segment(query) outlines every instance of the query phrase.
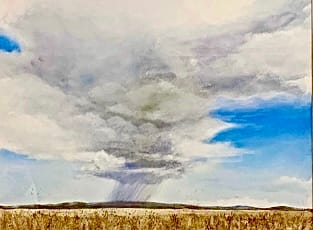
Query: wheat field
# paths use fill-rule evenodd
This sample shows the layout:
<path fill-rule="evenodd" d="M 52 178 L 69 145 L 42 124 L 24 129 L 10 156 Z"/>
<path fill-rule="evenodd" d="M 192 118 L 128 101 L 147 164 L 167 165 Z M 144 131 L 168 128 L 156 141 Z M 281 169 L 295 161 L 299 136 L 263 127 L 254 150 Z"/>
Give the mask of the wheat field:
<path fill-rule="evenodd" d="M 311 230 L 313 223 L 311 211 L 215 211 L 211 210 L 165 209 L 132 209 L 122 208 L 114 209 L 108 208 L 106 209 L 83 209 L 53 210 L 44 209 L 40 210 L 15 209 L 9 210 L 0 210 L 0 230 L 41 230 L 56 229 L 67 230 L 122 229 L 136 230 L 137 229 L 152 229 L 156 230 L 179 229 L 271 229 L 300 229 Z"/>

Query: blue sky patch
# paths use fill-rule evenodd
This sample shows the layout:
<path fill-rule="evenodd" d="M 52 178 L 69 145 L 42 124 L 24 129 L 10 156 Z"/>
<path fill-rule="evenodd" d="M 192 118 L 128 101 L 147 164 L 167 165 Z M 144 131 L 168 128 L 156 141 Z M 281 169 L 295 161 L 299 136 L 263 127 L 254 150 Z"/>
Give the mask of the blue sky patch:
<path fill-rule="evenodd" d="M 0 34 L 0 51 L 9 52 L 21 52 L 21 48 L 19 44 L 14 40 L 7 36 L 2 34 Z"/>
<path fill-rule="evenodd" d="M 0 149 L 0 160 L 3 161 L 36 161 L 34 160 L 29 159 L 27 155 L 21 154 L 16 153 L 6 149 Z"/>
<path fill-rule="evenodd" d="M 237 124 L 238 126 L 221 132 L 208 142 L 210 143 L 223 142 L 231 142 L 235 147 L 247 149 L 251 150 L 254 154 L 243 156 L 240 162 L 240 166 L 250 167 L 256 169 L 264 169 L 269 168 L 287 172 L 288 171 L 300 176 L 310 175 L 311 169 L 311 103 L 276 103 L 272 101 L 257 105 L 257 107 L 251 107 L 221 108 L 211 113 L 212 116 L 227 122 Z"/>

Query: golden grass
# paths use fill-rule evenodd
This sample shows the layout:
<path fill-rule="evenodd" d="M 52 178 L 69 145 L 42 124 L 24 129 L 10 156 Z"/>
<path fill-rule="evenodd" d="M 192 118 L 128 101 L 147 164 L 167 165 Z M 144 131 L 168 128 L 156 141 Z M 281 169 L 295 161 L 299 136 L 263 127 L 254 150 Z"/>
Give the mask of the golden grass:
<path fill-rule="evenodd" d="M 265 229 L 269 230 L 274 229 L 300 229 L 311 230 L 313 225 L 312 212 L 306 211 L 223 211 L 197 210 L 139 209 L 130 209 L 122 208 L 120 209 L 85 209 L 63 210 L 28 210 L 24 209 L 4 210 L 0 210 L 0 229 L 3 230 L 44 230 L 53 229 L 72 230 L 80 229 L 84 230 L 105 229 L 127 229 L 131 230 L 142 229 L 202 229 Z"/>

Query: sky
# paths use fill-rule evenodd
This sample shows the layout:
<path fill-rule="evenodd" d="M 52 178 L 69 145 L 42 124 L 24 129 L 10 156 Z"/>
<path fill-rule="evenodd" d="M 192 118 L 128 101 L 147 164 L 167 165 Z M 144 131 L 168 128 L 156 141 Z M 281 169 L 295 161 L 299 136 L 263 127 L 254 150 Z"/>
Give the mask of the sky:
<path fill-rule="evenodd" d="M 214 115 L 221 118 L 222 120 L 238 124 L 238 127 L 220 132 L 217 136 L 210 140 L 211 143 L 230 141 L 235 147 L 250 150 L 251 154 L 243 156 L 240 163 L 241 166 L 257 170 L 258 169 L 277 170 L 290 174 L 309 178 L 311 165 L 310 158 L 310 153 L 311 131 L 308 125 L 311 121 L 311 104 L 303 104 L 289 103 L 287 104 L 281 104 L 259 105 L 262 107 L 250 108 L 241 108 L 233 110 L 223 109 L 216 111 Z"/>
<path fill-rule="evenodd" d="M 284 205 L 299 207 L 312 207 L 311 102 L 311 74 L 310 51 L 311 6 L 308 0 L 288 1 L 241 0 L 231 3 L 225 0 L 169 1 L 105 1 L 95 0 L 90 4 L 83 0 L 50 1 L 46 0 L 0 0 L 0 204 L 53 203 L 68 201 L 97 202 L 115 200 L 134 200 L 221 206 L 246 205 L 261 207 Z"/>

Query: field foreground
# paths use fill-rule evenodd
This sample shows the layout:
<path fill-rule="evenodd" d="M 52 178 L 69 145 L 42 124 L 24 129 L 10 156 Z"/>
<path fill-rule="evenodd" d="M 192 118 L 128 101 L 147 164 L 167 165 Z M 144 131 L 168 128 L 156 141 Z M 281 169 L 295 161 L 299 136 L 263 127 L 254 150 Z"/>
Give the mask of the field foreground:
<path fill-rule="evenodd" d="M 39 230 L 53 229 L 72 230 L 80 229 L 84 230 L 105 229 L 128 229 L 132 230 L 139 229 L 237 229 L 303 229 L 307 230 L 312 229 L 313 219 L 311 211 L 285 211 L 261 210 L 255 211 L 233 210 L 203 210 L 181 209 L 157 209 L 123 208 L 105 208 L 101 209 L 29 209 L 7 209 L 9 210 L 0 209 L 0 230 L 26 230 L 30 229 Z"/>

